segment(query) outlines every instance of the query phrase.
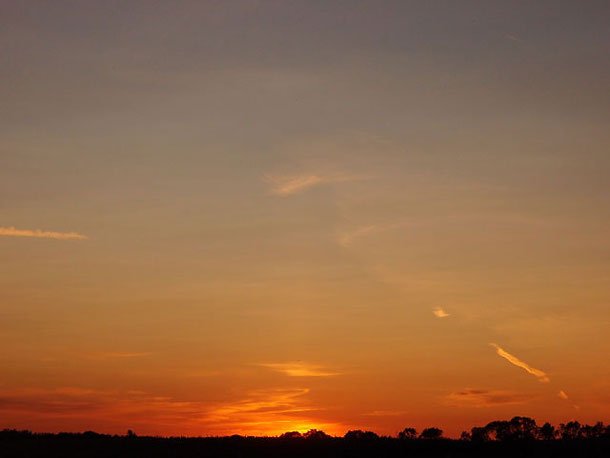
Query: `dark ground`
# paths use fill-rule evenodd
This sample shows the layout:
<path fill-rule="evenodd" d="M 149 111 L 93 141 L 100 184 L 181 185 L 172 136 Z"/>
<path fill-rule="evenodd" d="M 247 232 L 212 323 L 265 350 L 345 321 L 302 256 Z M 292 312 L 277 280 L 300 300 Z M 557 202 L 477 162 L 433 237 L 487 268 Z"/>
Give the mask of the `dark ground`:
<path fill-rule="evenodd" d="M 66 458 L 131 457 L 162 458 L 177 457 L 377 457 L 532 457 L 540 458 L 553 457 L 610 457 L 610 438 L 535 440 L 496 441 L 478 442 L 444 439 L 401 439 L 385 437 L 375 437 L 356 439 L 330 437 L 318 438 L 262 438 L 237 436 L 220 438 L 168 438 L 102 435 L 90 432 L 79 434 L 37 434 L 9 430 L 0 431 L 0 457 L 59 457 Z"/>

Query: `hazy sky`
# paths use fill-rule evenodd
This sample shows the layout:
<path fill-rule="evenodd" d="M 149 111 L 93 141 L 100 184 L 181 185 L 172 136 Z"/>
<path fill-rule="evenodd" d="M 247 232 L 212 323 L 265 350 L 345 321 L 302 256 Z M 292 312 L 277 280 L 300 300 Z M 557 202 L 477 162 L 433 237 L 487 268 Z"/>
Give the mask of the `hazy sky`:
<path fill-rule="evenodd" d="M 0 1 L 0 426 L 45 431 L 70 430 L 149 434 L 272 434 L 315 427 L 337 435 L 358 427 L 392 435 L 406 427 L 439 426 L 449 435 L 492 420 L 525 414 L 539 421 L 610 421 L 610 128 L 610 4 L 598 1 L 39 1 Z"/>

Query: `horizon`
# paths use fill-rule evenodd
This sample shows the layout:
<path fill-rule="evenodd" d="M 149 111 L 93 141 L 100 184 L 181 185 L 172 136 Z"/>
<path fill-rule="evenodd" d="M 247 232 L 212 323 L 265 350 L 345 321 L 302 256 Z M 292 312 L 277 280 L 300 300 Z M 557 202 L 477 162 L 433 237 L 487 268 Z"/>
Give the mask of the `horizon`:
<path fill-rule="evenodd" d="M 610 129 L 610 33 L 610 2 L 597 0 L 428 2 L 355 0 L 313 1 L 64 1 L 27 0 L 0 4 L 2 46 L 0 134 L 0 428 L 50 432 L 91 430 L 113 434 L 131 430 L 143 435 L 271 435 L 315 429 L 334 436 L 358 429 L 393 436 L 406 427 L 436 426 L 453 439 L 471 426 L 521 416 L 557 425 L 574 419 L 584 424 L 610 423 Z"/>
<path fill-rule="evenodd" d="M 81 435 L 91 434 L 115 437 L 134 437 L 172 439 L 178 438 L 195 439 L 231 438 L 239 437 L 244 438 L 265 439 L 269 438 L 284 439 L 317 439 L 332 438 L 361 440 L 375 438 L 379 439 L 418 440 L 452 440 L 478 442 L 521 440 L 546 440 L 602 439 L 610 436 L 610 425 L 605 425 L 601 422 L 597 422 L 593 425 L 581 424 L 577 421 L 571 421 L 554 425 L 547 422 L 540 426 L 534 419 L 516 416 L 509 420 L 495 420 L 486 425 L 474 426 L 462 432 L 459 438 L 445 436 L 443 430 L 433 426 L 429 426 L 420 431 L 410 427 L 406 427 L 394 435 L 379 435 L 373 431 L 351 430 L 342 435 L 331 435 L 316 429 L 312 429 L 303 433 L 296 431 L 287 431 L 281 434 L 272 436 L 266 435 L 261 436 L 245 435 L 203 436 L 187 436 L 139 435 L 134 431 L 130 429 L 123 434 L 116 434 L 100 433 L 88 430 L 84 431 L 39 432 L 27 430 L 3 429 L 0 433 L 6 433 L 50 435 L 60 435 L 64 434 Z"/>

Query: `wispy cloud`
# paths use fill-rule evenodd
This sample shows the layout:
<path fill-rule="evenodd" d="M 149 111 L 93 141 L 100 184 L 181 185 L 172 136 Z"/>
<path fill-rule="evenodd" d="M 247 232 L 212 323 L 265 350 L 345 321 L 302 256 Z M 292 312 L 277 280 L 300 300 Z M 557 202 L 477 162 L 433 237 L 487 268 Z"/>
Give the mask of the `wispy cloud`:
<path fill-rule="evenodd" d="M 546 383 L 550 382 L 550 380 L 546 373 L 538 369 L 532 367 L 515 356 L 507 352 L 500 347 L 494 343 L 490 343 L 491 346 L 495 348 L 498 355 L 504 358 L 512 364 L 523 369 L 529 373 L 533 375 L 541 382 Z"/>
<path fill-rule="evenodd" d="M 508 33 L 504 35 L 505 38 L 510 40 L 512 41 L 521 42 L 523 41 L 514 35 Z"/>
<path fill-rule="evenodd" d="M 120 390 L 104 391 L 73 387 L 47 388 L 0 389 L 0 419 L 10 418 L 14 422 L 20 420 L 34 427 L 51 431 L 68 424 L 77 424 L 84 429 L 102 426 L 110 430 L 123 431 L 130 427 L 143 434 L 220 435 L 233 434 L 274 435 L 293 430 L 305 431 L 314 428 L 331 433 L 338 433 L 345 430 L 345 426 L 319 418 L 322 410 L 311 404 L 306 397 L 309 392 L 308 388 L 280 388 L 246 392 L 234 398 L 212 403 L 207 400 L 178 399 L 170 396 L 161 396 L 139 390 Z"/>
<path fill-rule="evenodd" d="M 561 390 L 557 393 L 557 395 L 561 400 L 568 401 L 568 402 L 574 409 L 578 410 L 580 409 L 579 405 L 575 404 L 574 403 L 569 401 L 569 397 L 565 391 Z"/>
<path fill-rule="evenodd" d="M 390 410 L 374 410 L 376 411 L 369 412 L 362 414 L 363 416 L 380 417 L 389 417 L 405 415 L 408 412 L 404 410 L 396 410 L 398 411 Z"/>
<path fill-rule="evenodd" d="M 124 359 L 146 357 L 152 354 L 149 352 L 97 352 L 86 355 L 88 358 L 104 360 L 109 359 Z"/>
<path fill-rule="evenodd" d="M 276 176 L 266 175 L 263 180 L 271 186 L 270 192 L 275 195 L 286 196 L 304 191 L 313 187 L 325 184 L 345 182 L 355 181 L 363 178 L 354 176 L 340 175 L 303 174 L 288 176 Z"/>
<path fill-rule="evenodd" d="M 205 416 L 204 422 L 214 427 L 221 427 L 234 433 L 241 433 L 264 435 L 276 435 L 288 431 L 297 431 L 304 432 L 310 429 L 320 429 L 332 434 L 344 428 L 340 425 L 316 418 L 321 410 L 312 405 L 305 399 L 310 390 L 306 388 L 290 388 L 288 389 L 275 389 L 250 392 L 245 399 L 225 402 L 209 409 Z"/>
<path fill-rule="evenodd" d="M 15 390 L 4 390 L 0 391 L 0 411 L 35 413 L 39 415 L 64 416 L 69 416 L 80 412 L 96 410 L 100 407 L 100 400 L 106 397 L 108 393 L 100 391 L 74 387 L 60 387 L 53 389 L 29 388 L 23 388 Z"/>
<path fill-rule="evenodd" d="M 350 232 L 346 232 L 339 234 L 338 241 L 341 246 L 346 247 L 352 244 L 353 241 L 358 238 L 378 231 L 380 226 L 376 225 L 370 225 L 358 228 Z"/>
<path fill-rule="evenodd" d="M 369 225 L 358 227 L 352 230 L 340 233 L 338 237 L 338 243 L 342 246 L 347 248 L 354 243 L 357 239 L 371 235 L 403 227 L 407 224 L 403 222 L 397 222 L 399 223 L 376 224 Z"/>
<path fill-rule="evenodd" d="M 438 307 L 433 310 L 433 314 L 437 317 L 443 319 L 441 318 L 445 318 L 451 315 L 441 308 L 439 307 Z"/>
<path fill-rule="evenodd" d="M 191 377 L 195 378 L 202 377 L 202 378 L 207 377 L 216 377 L 220 375 L 222 375 L 222 371 L 216 370 L 208 370 L 202 369 L 200 370 L 189 370 L 182 372 L 180 372 L 180 375 L 186 377 Z"/>
<path fill-rule="evenodd" d="M 468 388 L 460 392 L 455 392 L 445 396 L 444 401 L 447 404 L 462 407 L 491 407 L 505 405 L 510 405 L 523 404 L 535 398 L 532 395 L 508 391 L 494 390 L 472 389 Z"/>
<path fill-rule="evenodd" d="M 340 373 L 331 371 L 321 366 L 319 366 L 301 362 L 289 362 L 285 363 L 262 363 L 257 365 L 268 368 L 292 377 L 323 377 L 340 375 Z"/>
<path fill-rule="evenodd" d="M 232 402 L 224 403 L 212 409 L 209 420 L 220 421 L 226 421 L 239 414 L 250 413 L 261 413 L 265 412 L 286 413 L 303 412 L 312 410 L 308 407 L 301 405 L 299 398 L 309 393 L 309 389 L 305 388 L 299 388 L 295 389 L 284 389 L 266 390 L 251 392 L 248 398 Z"/>
<path fill-rule="evenodd" d="M 0 227 L 0 235 L 5 236 L 24 237 L 45 238 L 61 240 L 76 239 L 87 239 L 87 236 L 74 232 L 67 232 L 43 231 L 39 229 L 34 230 L 20 229 L 19 230 L 12 226 L 8 227 Z"/>

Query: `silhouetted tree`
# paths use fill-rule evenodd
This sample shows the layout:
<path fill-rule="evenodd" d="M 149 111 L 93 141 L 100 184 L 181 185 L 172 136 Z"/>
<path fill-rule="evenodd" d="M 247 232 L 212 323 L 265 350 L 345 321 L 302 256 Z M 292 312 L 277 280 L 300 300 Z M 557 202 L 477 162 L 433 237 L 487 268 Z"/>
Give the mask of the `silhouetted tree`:
<path fill-rule="evenodd" d="M 375 433 L 371 431 L 353 430 L 349 430 L 344 436 L 345 439 L 351 441 L 358 441 L 367 440 L 369 441 L 379 439 L 379 436 Z"/>
<path fill-rule="evenodd" d="M 290 432 L 286 432 L 280 435 L 280 438 L 285 439 L 289 439 L 302 438 L 303 436 L 300 432 L 296 431 L 288 431 Z"/>
<path fill-rule="evenodd" d="M 307 439 L 324 439 L 329 438 L 331 437 L 322 431 L 318 431 L 317 429 L 312 429 L 303 434 L 303 437 Z"/>
<path fill-rule="evenodd" d="M 508 421 L 495 421 L 488 423 L 485 427 L 485 438 L 481 438 L 484 440 L 494 440 L 501 441 L 522 440 L 526 439 L 533 440 L 538 436 L 538 427 L 533 419 L 526 417 L 515 417 Z M 481 432 L 477 430 L 477 434 L 481 434 Z"/>
<path fill-rule="evenodd" d="M 509 423 L 509 438 L 512 440 L 532 440 L 536 438 L 538 434 L 538 427 L 534 419 L 530 419 L 532 418 L 516 416 L 511 419 Z"/>
<path fill-rule="evenodd" d="M 408 439 L 416 439 L 417 437 L 417 432 L 415 428 L 408 427 L 403 429 L 403 431 L 399 432 L 398 437 L 398 438 L 403 440 Z"/>
<path fill-rule="evenodd" d="M 471 441 L 472 438 L 470 433 L 467 431 L 462 431 L 461 435 L 460 436 L 460 440 L 465 441 Z"/>
<path fill-rule="evenodd" d="M 551 440 L 555 439 L 556 435 L 555 427 L 549 423 L 547 422 L 539 429 L 538 438 L 539 438 L 543 440 Z"/>
<path fill-rule="evenodd" d="M 588 425 L 581 425 L 579 436 L 585 438 L 597 438 L 604 437 L 606 430 L 602 422 L 597 422 L 594 426 Z"/>
<path fill-rule="evenodd" d="M 425 428 L 420 435 L 420 439 L 438 439 L 442 437 L 442 430 L 438 428 L 432 427 L 428 428 Z"/>
<path fill-rule="evenodd" d="M 510 426 L 508 421 L 503 421 L 499 420 L 488 423 L 484 428 L 486 432 L 488 440 L 504 441 L 508 439 L 510 434 Z"/>
<path fill-rule="evenodd" d="M 309 457 L 332 458 L 397 457 L 422 458 L 442 457 L 447 458 L 506 458 L 510 457 L 531 458 L 610 458 L 610 428 L 600 422 L 592 425 L 582 425 L 575 421 L 560 425 L 557 433 L 551 424 L 546 423 L 540 428 L 536 427 L 534 421 L 526 417 L 515 417 L 511 420 L 490 422 L 486 427 L 473 427 L 470 433 L 463 431 L 460 441 L 448 439 L 434 440 L 402 440 L 398 439 L 417 436 L 415 430 L 407 427 L 398 438 L 380 437 L 372 431 L 351 430 L 342 438 L 328 436 L 323 431 L 311 430 L 302 435 L 296 431 L 289 431 L 278 438 L 246 436 L 214 437 L 172 437 L 168 438 L 139 436 L 132 432 L 125 435 L 100 434 L 90 431 L 82 433 L 32 433 L 28 431 L 0 430 L 0 457 L 13 458 L 73 458 L 85 456 L 89 458 L 124 458 L 145 457 L 149 458 L 238 457 L 261 458 Z M 423 439 L 441 438 L 441 430 L 437 428 L 426 428 L 419 437 Z"/>
<path fill-rule="evenodd" d="M 490 440 L 488 429 L 485 427 L 475 427 L 471 428 L 471 440 L 474 442 L 485 442 Z"/>
<path fill-rule="evenodd" d="M 576 439 L 581 437 L 581 424 L 577 421 L 571 421 L 566 424 L 561 423 L 559 427 L 559 434 L 562 439 Z"/>

